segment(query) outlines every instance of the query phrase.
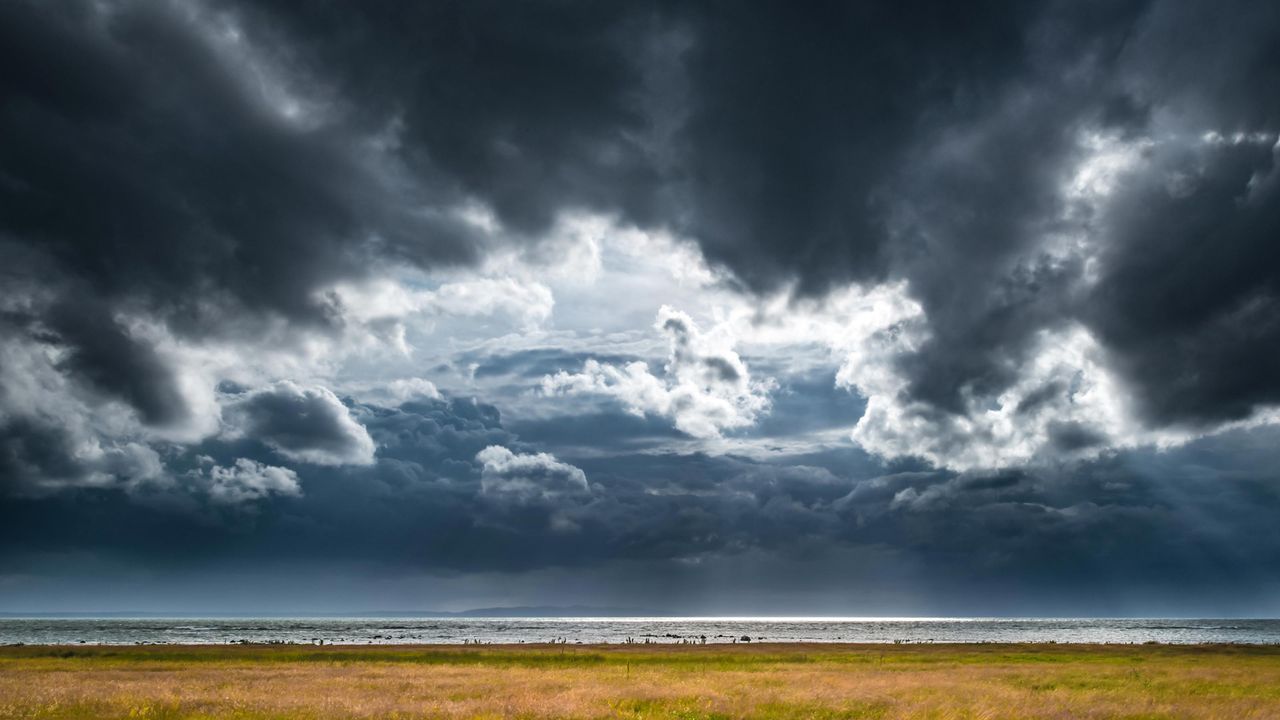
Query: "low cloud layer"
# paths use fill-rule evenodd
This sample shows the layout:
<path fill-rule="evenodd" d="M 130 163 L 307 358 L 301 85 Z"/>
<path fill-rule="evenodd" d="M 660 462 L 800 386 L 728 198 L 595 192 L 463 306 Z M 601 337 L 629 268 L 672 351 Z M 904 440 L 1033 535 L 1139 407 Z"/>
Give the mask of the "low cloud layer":
<path fill-rule="evenodd" d="M 1224 584 L 1237 590 L 1234 608 L 1262 607 L 1280 551 L 1267 531 L 1280 501 L 1270 469 L 1274 432 L 1248 431 L 1163 454 L 1140 453 L 1053 470 L 953 473 L 920 467 L 885 468 L 847 449 L 776 462 L 729 456 L 622 453 L 600 458 L 566 457 L 528 448 L 506 428 L 497 410 L 467 398 L 359 408 L 380 448 L 376 466 L 285 468 L 246 456 L 252 446 L 212 445 L 185 479 L 216 511 L 175 502 L 184 490 L 151 490 L 131 500 L 108 491 L 7 500 L 0 525 L 5 567 L 39 577 L 39 559 L 93 538 L 99 562 L 138 564 L 171 574 L 198 566 L 301 567 L 367 565 L 376 575 L 457 577 L 461 573 L 503 573 L 513 578 L 568 567 L 589 575 L 607 568 L 648 567 L 649 578 L 684 577 L 691 585 L 673 587 L 667 601 L 696 601 L 686 568 L 703 568 L 723 609 L 754 609 L 750 587 L 767 587 L 769 578 L 742 572 L 749 567 L 806 567 L 817 576 L 787 579 L 822 595 L 886 581 L 903 582 L 893 592 L 942 592 L 954 608 L 992 607 L 991 588 L 1000 588 L 999 607 L 1024 612 L 1053 596 L 1087 599 L 1090 613 L 1179 605 L 1161 594 L 1178 587 L 1182 603 L 1208 602 Z M 16 584 L 17 597 L 39 584 L 30 579 Z M 868 552 L 879 559 L 867 565 L 849 559 Z M 646 602 L 663 602 L 659 595 L 640 589 Z M 558 603 L 573 597 L 542 588 Z M 920 607 L 943 608 L 942 594 Z M 103 534 L 118 523 L 129 531 Z M 722 578 L 717 568 L 738 568 Z"/>

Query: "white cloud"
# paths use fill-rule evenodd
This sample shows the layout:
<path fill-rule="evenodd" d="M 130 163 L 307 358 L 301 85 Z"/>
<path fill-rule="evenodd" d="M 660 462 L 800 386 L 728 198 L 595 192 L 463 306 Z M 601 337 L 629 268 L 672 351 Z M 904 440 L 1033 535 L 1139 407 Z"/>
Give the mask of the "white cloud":
<path fill-rule="evenodd" d="M 392 380 L 385 385 L 386 391 L 398 404 L 415 398 L 440 399 L 441 395 L 435 385 L 429 381 L 422 378 L 403 378 Z"/>
<path fill-rule="evenodd" d="M 397 406 L 409 401 L 420 399 L 438 400 L 443 397 L 435 384 L 428 380 L 418 377 L 406 377 L 383 380 L 373 380 L 346 382 L 341 385 L 339 391 L 357 397 L 363 402 L 372 402 L 385 405 Z"/>
<path fill-rule="evenodd" d="M 1112 448 L 1153 444 L 1164 447 L 1191 439 L 1190 433 L 1146 431 L 1127 405 L 1121 386 L 1106 368 L 1099 345 L 1081 326 L 1043 333 L 1013 385 L 996 398 L 973 398 L 963 415 L 953 415 L 913 401 L 898 360 L 920 348 L 930 337 L 923 308 L 909 296 L 907 284 L 901 282 L 869 287 L 850 286 L 821 299 L 795 300 L 782 293 L 769 298 L 725 298 L 712 310 L 716 322 L 703 333 L 686 314 L 664 307 L 655 325 L 669 336 L 670 354 L 665 374 L 655 374 L 643 361 L 621 365 L 587 361 L 580 373 L 561 372 L 542 379 L 543 394 L 599 394 L 616 398 L 632 411 L 671 418 L 678 428 L 702 440 L 718 438 L 723 430 L 748 426 L 769 409 L 768 382 L 752 383 L 735 348 L 748 348 L 756 356 L 773 359 L 794 374 L 837 365 L 836 384 L 862 396 L 868 404 L 861 418 L 850 416 L 851 431 L 843 435 L 869 452 L 886 458 L 919 457 L 936 466 L 958 470 L 991 469 L 1066 458 L 1095 456 Z M 735 447 L 734 452 L 751 454 L 749 447 Z"/>
<path fill-rule="evenodd" d="M 499 277 L 472 277 L 442 284 L 434 289 L 423 289 L 406 282 L 385 278 L 358 284 L 345 283 L 328 290 L 329 297 L 337 301 L 338 308 L 344 318 L 354 323 L 375 326 L 380 323 L 397 322 L 416 315 L 428 318 L 443 316 L 469 317 L 503 315 L 513 320 L 522 328 L 535 328 L 551 316 L 555 300 L 550 290 L 542 283 L 510 276 Z"/>
<path fill-rule="evenodd" d="M 621 367 L 588 359 L 580 373 L 561 372 L 543 379 L 542 390 L 545 395 L 590 393 L 615 397 L 632 413 L 657 415 L 671 419 L 678 429 L 697 438 L 717 438 L 726 430 L 749 426 L 770 407 L 769 393 L 774 386 L 772 379 L 753 380 L 746 365 L 732 347 L 732 337 L 722 332 L 703 333 L 689 315 L 664 305 L 658 314 L 654 327 L 668 337 L 669 354 L 662 378 L 653 374 L 645 362 L 632 362 Z"/>
<path fill-rule="evenodd" d="M 263 498 L 272 495 L 298 496 L 302 494 L 297 474 L 291 469 L 268 465 L 246 458 L 240 458 L 230 467 L 216 465 L 210 457 L 200 457 L 203 468 L 191 471 L 189 476 L 198 481 L 214 502 L 225 504 L 237 504 Z"/>
<path fill-rule="evenodd" d="M 641 280 L 677 286 L 696 287 L 709 286 L 718 280 L 717 274 L 710 269 L 694 243 L 680 240 L 668 232 L 638 228 L 609 215 L 571 211 L 560 214 L 554 226 L 538 242 L 517 244 L 492 253 L 483 263 L 482 274 L 496 276 L 507 276 L 546 281 L 558 288 L 573 289 L 602 285 L 607 292 L 620 280 Z"/>
<path fill-rule="evenodd" d="M 524 327 L 536 327 L 550 318 L 555 301 L 550 290 L 540 283 L 523 281 L 510 277 L 497 278 L 482 278 L 444 284 L 426 299 L 428 307 L 437 312 L 461 316 L 491 315 L 502 313 L 517 320 Z"/>
<path fill-rule="evenodd" d="M 585 473 L 579 468 L 559 461 L 551 454 L 543 453 L 529 454 L 515 453 L 503 446 L 493 445 L 485 448 L 476 454 L 476 461 L 481 464 L 481 492 L 486 495 L 526 501 L 534 499 L 548 499 L 566 495 L 580 495 L 589 493 L 590 489 Z"/>
<path fill-rule="evenodd" d="M 1143 438 L 1135 430 L 1137 424 L 1121 402 L 1120 390 L 1101 364 L 1100 349 L 1083 327 L 1043 334 L 1030 360 L 1022 366 L 1019 379 L 996 398 L 969 398 L 964 414 L 951 414 L 909 400 L 904 390 L 905 380 L 891 364 L 847 364 L 841 371 L 841 381 L 867 396 L 867 409 L 852 432 L 852 439 L 868 451 L 889 458 L 914 456 L 953 470 L 987 469 L 1021 465 L 1040 459 L 1090 456 L 1115 445 L 1131 445 Z"/>
<path fill-rule="evenodd" d="M 796 303 L 780 297 L 734 308 L 722 322 L 740 345 L 778 350 L 813 344 L 823 344 L 839 367 L 835 384 L 857 393 L 867 401 L 865 411 L 848 436 L 863 449 L 885 458 L 919 457 L 938 467 L 956 470 L 991 469 L 1065 458 L 1094 456 L 1111 448 L 1180 442 L 1176 433 L 1146 431 L 1128 407 L 1121 387 L 1105 366 L 1101 348 L 1082 326 L 1043 332 L 1013 385 L 995 398 L 970 398 L 963 414 L 954 415 L 910 399 L 909 379 L 898 366 L 901 358 L 919 350 L 930 335 L 923 308 L 909 296 L 905 282 L 863 288 L 852 286 L 823 299 Z"/>

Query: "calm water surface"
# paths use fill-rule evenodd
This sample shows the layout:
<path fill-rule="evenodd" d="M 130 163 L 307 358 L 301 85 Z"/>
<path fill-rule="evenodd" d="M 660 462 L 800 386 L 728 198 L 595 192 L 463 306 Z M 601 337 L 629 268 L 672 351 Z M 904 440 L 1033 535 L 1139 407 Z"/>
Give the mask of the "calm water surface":
<path fill-rule="evenodd" d="M 127 644 L 144 643 L 219 644 L 243 641 L 341 644 L 465 643 L 528 643 L 562 641 L 571 643 L 676 642 L 683 640 L 729 643 L 747 636 L 754 642 L 1043 642 L 1076 643 L 1280 643 L 1280 620 L 1152 619 L 978 619 L 700 618 L 638 617 L 630 618 L 453 618 L 355 619 L 349 618 L 227 619 L 0 619 L 0 644 Z"/>

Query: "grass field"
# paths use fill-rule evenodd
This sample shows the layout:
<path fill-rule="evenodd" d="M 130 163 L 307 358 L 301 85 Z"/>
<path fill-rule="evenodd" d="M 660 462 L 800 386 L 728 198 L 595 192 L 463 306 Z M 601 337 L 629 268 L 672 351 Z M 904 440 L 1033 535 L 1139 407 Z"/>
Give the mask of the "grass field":
<path fill-rule="evenodd" d="M 762 718 L 1280 718 L 1280 647 L 1212 646 L 929 645 L 868 645 L 743 644 L 726 646 L 325 646 L 0 647 L 0 718 L 417 718 L 421 717 Z"/>

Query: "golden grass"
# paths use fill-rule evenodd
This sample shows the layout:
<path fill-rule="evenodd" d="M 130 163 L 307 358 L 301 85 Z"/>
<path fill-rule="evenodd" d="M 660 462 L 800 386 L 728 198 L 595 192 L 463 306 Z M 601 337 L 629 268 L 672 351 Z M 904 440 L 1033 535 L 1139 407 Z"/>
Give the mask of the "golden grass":
<path fill-rule="evenodd" d="M 0 647 L 0 718 L 315 718 L 740 718 L 932 718 L 937 720 L 1027 718 L 1280 718 L 1280 647 L 1227 646 L 909 645 L 764 644 L 723 646 L 644 646 L 322 647 L 272 646 L 105 647 Z"/>

